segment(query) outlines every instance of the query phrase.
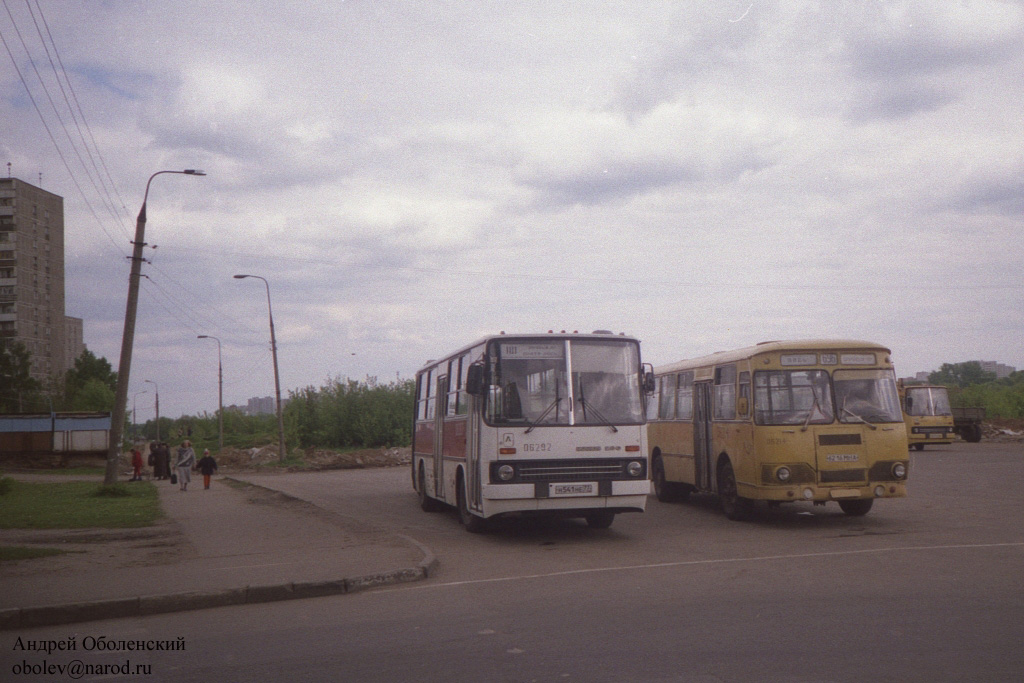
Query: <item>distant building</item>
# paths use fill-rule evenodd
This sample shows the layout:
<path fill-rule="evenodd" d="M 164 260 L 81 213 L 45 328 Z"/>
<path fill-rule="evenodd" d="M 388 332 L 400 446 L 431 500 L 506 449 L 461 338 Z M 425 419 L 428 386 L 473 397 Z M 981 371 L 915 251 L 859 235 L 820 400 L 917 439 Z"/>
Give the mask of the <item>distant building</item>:
<path fill-rule="evenodd" d="M 84 342 L 84 333 L 83 320 L 80 318 L 65 316 L 65 365 L 68 370 L 74 368 L 75 362 L 86 350 L 86 346 Z"/>
<path fill-rule="evenodd" d="M 248 399 L 244 412 L 246 415 L 276 414 L 276 402 L 274 397 L 269 396 L 265 397 L 256 397 Z M 282 399 L 282 407 L 287 405 L 289 399 Z"/>
<path fill-rule="evenodd" d="M 994 361 L 977 361 L 980 365 L 983 371 L 994 373 L 998 379 L 1005 378 L 1017 370 L 1015 367 L 1010 366 Z"/>
<path fill-rule="evenodd" d="M 66 341 L 63 198 L 16 178 L 0 178 L 0 338 L 11 339 L 23 343 L 30 353 L 32 361 L 31 375 L 46 387 L 49 379 L 61 377 L 67 371 L 69 349 Z"/>

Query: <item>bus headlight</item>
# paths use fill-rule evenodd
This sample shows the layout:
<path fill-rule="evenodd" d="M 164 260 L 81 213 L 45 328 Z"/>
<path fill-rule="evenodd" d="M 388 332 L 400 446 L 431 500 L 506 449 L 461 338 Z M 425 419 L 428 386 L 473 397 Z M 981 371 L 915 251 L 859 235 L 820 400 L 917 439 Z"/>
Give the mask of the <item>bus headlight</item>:
<path fill-rule="evenodd" d="M 784 483 L 789 481 L 791 477 L 791 470 L 787 467 L 781 467 L 776 470 L 776 477 L 779 481 Z"/>
<path fill-rule="evenodd" d="M 510 481 L 514 478 L 515 472 L 514 468 L 510 465 L 505 464 L 499 467 L 497 471 L 498 476 L 500 480 L 505 481 Z"/>
<path fill-rule="evenodd" d="M 643 472 L 643 464 L 638 461 L 631 461 L 626 465 L 626 470 L 629 475 L 633 477 L 639 477 Z"/>
<path fill-rule="evenodd" d="M 891 471 L 894 478 L 901 480 L 905 478 L 907 473 L 906 465 L 902 462 L 898 462 L 893 464 Z"/>

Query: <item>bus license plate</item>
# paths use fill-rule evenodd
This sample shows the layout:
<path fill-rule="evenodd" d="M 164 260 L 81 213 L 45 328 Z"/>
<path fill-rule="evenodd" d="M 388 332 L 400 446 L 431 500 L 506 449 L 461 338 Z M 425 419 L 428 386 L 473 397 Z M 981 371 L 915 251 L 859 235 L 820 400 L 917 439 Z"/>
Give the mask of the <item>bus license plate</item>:
<path fill-rule="evenodd" d="M 596 495 L 596 483 L 589 482 L 585 483 L 549 484 L 549 497 L 555 497 L 588 496 Z"/>

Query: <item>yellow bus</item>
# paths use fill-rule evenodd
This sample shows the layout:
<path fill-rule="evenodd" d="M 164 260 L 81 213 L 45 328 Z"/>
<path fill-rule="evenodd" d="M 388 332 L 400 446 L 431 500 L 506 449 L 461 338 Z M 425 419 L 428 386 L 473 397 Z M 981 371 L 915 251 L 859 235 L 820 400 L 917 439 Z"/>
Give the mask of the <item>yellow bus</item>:
<path fill-rule="evenodd" d="M 866 515 L 876 498 L 905 497 L 909 462 L 908 447 L 890 350 L 875 343 L 849 340 L 812 340 L 808 341 L 774 341 L 655 368 L 656 388 L 648 404 L 648 443 L 655 496 L 662 502 L 683 499 L 693 491 L 718 493 L 726 516 L 735 520 L 747 518 L 756 499 L 774 505 L 798 500 L 821 505 L 834 500 L 847 515 Z"/>
<path fill-rule="evenodd" d="M 925 444 L 951 444 L 955 437 L 954 419 L 946 386 L 905 384 L 900 379 L 899 388 L 909 446 L 918 450 L 923 450 Z"/>

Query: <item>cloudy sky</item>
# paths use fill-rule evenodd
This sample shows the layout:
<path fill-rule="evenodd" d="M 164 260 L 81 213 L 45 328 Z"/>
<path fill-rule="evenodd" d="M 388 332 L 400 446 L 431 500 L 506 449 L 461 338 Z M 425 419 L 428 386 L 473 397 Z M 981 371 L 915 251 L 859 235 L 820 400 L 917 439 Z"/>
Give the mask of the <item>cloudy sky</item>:
<path fill-rule="evenodd" d="M 84 318 L 88 348 L 117 365 L 124 317 L 130 243 L 148 177 L 157 170 L 204 169 L 209 176 L 160 175 L 150 188 L 144 266 L 130 394 L 159 387 L 163 416 L 216 410 L 217 347 L 204 333 L 222 341 L 225 404 L 273 394 L 266 291 L 260 280 L 231 278 L 241 272 L 269 280 L 284 392 L 342 377 L 409 378 L 425 361 L 490 332 L 611 329 L 640 337 L 645 361 L 660 364 L 771 339 L 849 336 L 888 344 L 901 377 L 976 358 L 1024 367 L 1024 7 L 1021 2 L 763 2 L 498 2 L 351 0 L 343 2 L 88 1 L 0 0 L 0 162 L 15 175 L 65 197 L 68 315 Z"/>

